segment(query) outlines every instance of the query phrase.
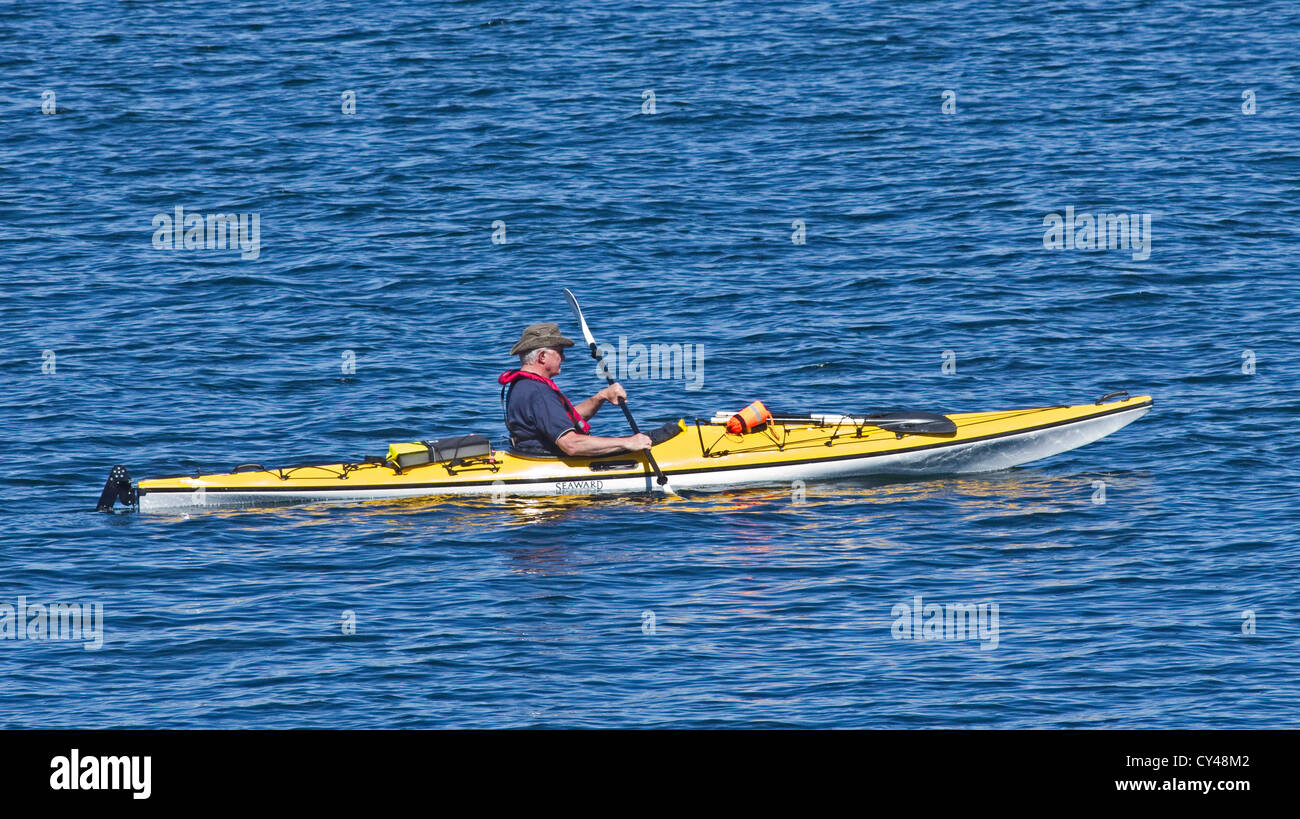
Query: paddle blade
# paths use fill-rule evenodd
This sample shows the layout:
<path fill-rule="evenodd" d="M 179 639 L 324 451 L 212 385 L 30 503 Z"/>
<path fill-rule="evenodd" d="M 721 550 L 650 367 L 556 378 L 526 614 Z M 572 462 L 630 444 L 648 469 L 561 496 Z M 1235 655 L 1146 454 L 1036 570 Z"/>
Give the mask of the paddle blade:
<path fill-rule="evenodd" d="M 957 430 L 956 424 L 949 418 L 943 415 L 929 412 L 909 410 L 896 410 L 866 416 L 864 420 L 868 423 L 891 432 L 907 434 L 948 435 L 955 434 Z"/>
<path fill-rule="evenodd" d="M 596 344 L 594 337 L 586 322 L 580 307 L 575 297 L 569 289 L 564 288 L 564 294 L 580 326 L 581 332 L 588 346 L 594 348 Z"/>

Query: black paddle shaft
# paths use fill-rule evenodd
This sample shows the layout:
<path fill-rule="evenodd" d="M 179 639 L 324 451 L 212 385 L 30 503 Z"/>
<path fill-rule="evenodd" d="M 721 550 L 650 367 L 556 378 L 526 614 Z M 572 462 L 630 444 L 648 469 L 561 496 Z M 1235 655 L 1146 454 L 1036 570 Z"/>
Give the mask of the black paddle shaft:
<path fill-rule="evenodd" d="M 657 476 L 657 483 L 662 486 L 667 483 L 667 478 L 648 449 L 644 453 L 650 466 Z M 640 434 L 639 428 L 632 415 L 625 399 L 615 402 L 621 409 L 634 434 Z M 596 343 L 589 344 L 592 357 L 599 363 L 603 363 L 603 358 L 598 351 Z M 612 386 L 617 383 L 606 366 L 604 370 L 608 384 Z"/>

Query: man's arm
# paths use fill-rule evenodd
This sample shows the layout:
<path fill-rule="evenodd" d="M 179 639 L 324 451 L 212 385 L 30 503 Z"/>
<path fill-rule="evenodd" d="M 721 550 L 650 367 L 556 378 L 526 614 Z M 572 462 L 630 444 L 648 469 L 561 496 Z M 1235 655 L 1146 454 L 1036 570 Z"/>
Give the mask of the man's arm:
<path fill-rule="evenodd" d="M 588 420 L 594 416 L 603 404 L 607 402 L 616 403 L 621 399 L 626 400 L 626 393 L 620 384 L 616 383 L 601 390 L 590 398 L 576 405 L 575 409 L 583 418 Z"/>
<path fill-rule="evenodd" d="M 569 429 L 556 440 L 557 446 L 568 456 L 597 456 L 632 450 L 648 450 L 652 443 L 647 435 L 641 434 L 623 437 L 609 437 L 585 435 Z"/>

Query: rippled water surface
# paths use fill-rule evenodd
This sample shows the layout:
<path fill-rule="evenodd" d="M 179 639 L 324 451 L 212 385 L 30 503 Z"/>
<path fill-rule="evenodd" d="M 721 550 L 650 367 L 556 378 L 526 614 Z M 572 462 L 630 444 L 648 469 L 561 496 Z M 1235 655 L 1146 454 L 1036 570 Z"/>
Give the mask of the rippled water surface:
<path fill-rule="evenodd" d="M 104 608 L 103 644 L 0 638 L 0 727 L 1245 727 L 1300 726 L 1297 492 L 1300 277 L 1296 275 L 1300 13 L 1292 3 L 782 4 L 223 3 L 220 16 L 179 3 L 11 3 L 0 10 L 0 412 L 8 443 L 1 478 L 0 605 L 96 602 Z M 122 462 L 138 477 L 384 452 L 389 442 L 477 431 L 502 438 L 496 380 L 523 325 L 551 319 L 576 336 L 560 288 L 576 290 L 600 339 L 699 345 L 703 378 L 627 382 L 633 409 L 646 424 L 741 407 L 758 397 L 787 410 L 853 411 L 888 405 L 952 412 L 1086 402 L 1117 389 L 1156 396 L 1154 412 L 1110 438 L 1044 462 L 1000 473 L 910 482 L 809 484 L 804 504 L 783 487 L 669 499 L 422 500 L 174 515 L 91 513 L 108 468 Z M 155 250 L 153 218 L 186 212 L 258 214 L 259 250 Z M 1150 253 L 1043 247 L 1045 214 L 1149 215 Z M 997 639 L 896 640 L 894 606 L 930 602 L 998 605 Z M 577 398 L 602 386 L 593 368 L 571 355 L 560 383 Z M 595 431 L 623 435 L 624 421 L 607 408 Z"/>

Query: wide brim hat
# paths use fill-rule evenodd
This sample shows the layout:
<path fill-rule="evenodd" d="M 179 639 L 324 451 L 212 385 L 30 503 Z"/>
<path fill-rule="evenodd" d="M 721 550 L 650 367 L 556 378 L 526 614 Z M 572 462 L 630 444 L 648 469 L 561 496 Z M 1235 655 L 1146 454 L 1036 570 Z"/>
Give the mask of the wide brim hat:
<path fill-rule="evenodd" d="M 519 340 L 510 350 L 510 355 L 520 355 L 541 348 L 552 348 L 556 349 L 574 346 L 574 341 L 562 335 L 557 324 L 550 322 L 531 324 L 523 332 Z"/>

